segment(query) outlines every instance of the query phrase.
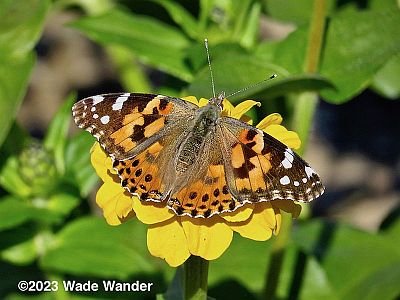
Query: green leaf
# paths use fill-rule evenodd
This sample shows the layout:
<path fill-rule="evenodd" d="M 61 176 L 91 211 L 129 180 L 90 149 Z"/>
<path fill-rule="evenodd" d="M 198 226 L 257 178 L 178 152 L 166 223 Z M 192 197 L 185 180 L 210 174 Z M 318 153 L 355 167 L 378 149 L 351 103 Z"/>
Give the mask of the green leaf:
<path fill-rule="evenodd" d="M 36 259 L 37 253 L 37 249 L 35 243 L 35 237 L 13 246 L 0 252 L 0 257 L 4 260 L 17 265 L 26 265 L 32 263 Z"/>
<path fill-rule="evenodd" d="M 69 214 L 72 210 L 78 206 L 80 202 L 80 199 L 70 194 L 62 193 L 58 193 L 60 194 L 52 195 L 48 201 L 46 208 L 61 215 L 61 216 L 65 216 Z"/>
<path fill-rule="evenodd" d="M 400 55 L 395 55 L 387 62 L 383 68 L 378 71 L 374 78 L 372 86 L 377 92 L 390 99 L 398 99 L 400 96 L 400 84 L 399 86 L 400 78 Z"/>
<path fill-rule="evenodd" d="M 45 207 L 48 203 L 46 200 L 42 201 L 43 205 L 42 207 L 35 206 L 32 202 L 25 199 L 21 199 L 12 196 L 8 196 L 1 199 L 0 204 L 0 230 L 5 230 L 16 227 L 29 221 L 35 221 L 44 224 L 58 223 L 61 219 L 60 216 L 60 212 L 55 212 L 50 210 Z M 67 207 L 72 205 L 67 203 Z"/>
<path fill-rule="evenodd" d="M 400 294 L 400 287 L 399 283 L 400 275 L 400 261 L 398 263 L 388 266 L 376 272 L 372 273 L 355 287 L 346 294 L 343 299 L 354 299 L 373 300 L 377 299 L 384 300 L 388 300 L 397 299 Z"/>
<path fill-rule="evenodd" d="M 260 276 L 260 274 L 265 274 L 269 258 L 269 250 L 271 243 L 269 242 L 259 242 L 243 238 L 235 233 L 232 243 L 226 251 L 221 257 L 210 264 L 209 277 L 209 285 L 212 286 L 228 278 L 236 281 L 254 292 L 260 292 L 264 283 L 264 276 Z M 231 270 L 238 270 L 234 272 Z"/>
<path fill-rule="evenodd" d="M 274 0 L 270 1 L 266 0 L 263 0 L 266 9 L 269 15 L 276 19 L 289 22 L 294 22 L 297 24 L 304 24 L 310 22 L 314 0 Z M 327 0 L 328 10 L 331 11 L 335 6 L 336 0 Z"/>
<path fill-rule="evenodd" d="M 12 58 L 21 58 L 26 55 L 31 51 L 39 38 L 41 34 L 46 16 L 51 2 L 47 0 L 31 0 L 28 7 L 26 1 L 22 0 L 2 0 L 0 3 L 0 57 L 6 60 Z"/>
<path fill-rule="evenodd" d="M 26 1 L 20 0 L 4 0 L 0 2 L 0 103 L 0 145 L 1 145 L 14 119 L 26 90 L 28 81 L 35 62 L 34 55 L 30 52 L 38 39 L 42 30 L 45 19 L 49 6 L 49 1 L 41 0 L 32 0 L 26 7 Z"/>
<path fill-rule="evenodd" d="M 390 11 L 383 11 L 349 12 L 338 15 L 330 22 L 326 38 L 326 46 L 321 68 L 321 74 L 333 82 L 337 89 L 324 91 L 321 95 L 329 102 L 339 104 L 347 101 L 367 87 L 378 70 L 394 55 L 400 51 L 400 10 L 392 10 Z"/>
<path fill-rule="evenodd" d="M 304 277 L 303 284 L 300 291 L 300 299 L 309 300 L 317 300 L 321 299 L 330 300 L 338 300 L 339 298 L 335 295 L 335 291 L 332 286 L 327 277 L 326 272 L 318 262 L 316 259 L 311 256 L 307 258 L 306 267 L 306 271 Z M 356 299 L 364 299 L 362 298 L 353 298 Z"/>
<path fill-rule="evenodd" d="M 79 188 L 82 197 L 86 197 L 94 187 L 98 181 L 98 177 L 95 172 L 91 164 L 90 157 L 90 150 L 94 143 L 93 137 L 88 132 L 81 132 L 74 136 L 68 141 L 65 152 L 65 156 L 66 174 L 63 178 Z"/>
<path fill-rule="evenodd" d="M 185 35 L 174 28 L 155 19 L 148 17 L 130 14 L 116 9 L 114 9 L 103 15 L 99 16 L 85 17 L 70 24 L 85 33 L 94 40 L 105 45 L 120 45 L 126 47 L 145 63 L 150 65 L 186 81 L 190 81 L 193 77 L 191 71 L 185 62 L 184 49 L 189 46 L 189 42 Z"/>
<path fill-rule="evenodd" d="M 316 220 L 302 225 L 294 233 L 293 238 L 296 243 L 308 253 L 316 255 L 319 259 L 323 268 L 326 271 L 327 277 L 340 299 L 358 299 L 350 296 L 350 294 L 357 290 L 359 285 L 366 280 L 373 274 L 384 270 L 391 267 L 394 271 L 394 266 L 400 262 L 400 250 L 387 241 L 385 237 L 364 232 L 339 224 L 329 224 Z"/>
<path fill-rule="evenodd" d="M 222 91 L 227 92 L 227 96 L 231 93 L 250 86 L 268 77 L 273 74 L 278 74 L 278 78 L 272 80 L 246 90 L 231 98 L 232 99 L 244 99 L 250 95 L 255 99 L 259 100 L 284 95 L 289 93 L 313 90 L 318 90 L 332 88 L 332 85 L 325 79 L 318 75 L 307 75 L 287 76 L 288 72 L 280 67 L 270 63 L 260 63 L 258 56 L 241 53 L 225 51 L 226 53 L 222 56 L 217 55 L 213 62 L 213 71 L 217 92 Z M 199 74 L 189 87 L 187 91 L 187 95 L 194 95 L 198 97 L 210 98 L 211 84 L 209 71 L 206 66 Z"/>
<path fill-rule="evenodd" d="M 92 217 L 88 217 L 77 220 L 71 223 L 60 231 L 57 235 L 52 248 L 46 252 L 41 261 L 41 266 L 46 269 L 81 276 L 96 276 L 106 278 L 116 278 L 123 280 L 136 273 L 150 273 L 155 271 L 154 260 L 149 254 L 146 248 L 146 227 L 142 224 L 133 221 L 114 227 L 107 225 L 103 219 Z"/>
<path fill-rule="evenodd" d="M 28 55 L 21 58 L 16 58 L 11 61 L 0 55 L 0 112 L 1 116 L 0 121 L 0 146 L 8 132 L 18 110 L 23 99 L 28 83 L 29 78 L 35 63 L 35 59 L 33 55 Z"/>
<path fill-rule="evenodd" d="M 169 0 L 150 0 L 164 7 L 170 16 L 182 29 L 189 36 L 194 39 L 201 40 L 203 37 L 199 35 L 200 31 L 198 29 L 197 21 L 186 9 L 176 2 Z"/>
<path fill-rule="evenodd" d="M 31 211 L 32 207 L 22 200 L 12 196 L 7 196 L 0 199 L 0 230 L 5 230 L 19 225 L 31 219 Z"/>
<path fill-rule="evenodd" d="M 267 78 L 271 75 L 277 73 L 278 75 L 287 73 L 286 71 L 275 65 L 267 63 L 260 64 L 259 59 L 255 56 L 249 55 L 244 52 L 240 53 L 236 50 L 232 50 L 227 48 L 224 55 L 219 55 L 216 53 L 213 60 L 213 72 L 216 88 L 216 92 L 225 91 L 228 95 L 231 93 Z M 212 94 L 210 74 L 208 67 L 204 67 L 189 86 L 187 92 L 190 95 L 194 95 L 198 97 L 211 98 Z M 255 90 L 248 90 L 245 92 L 240 94 L 240 98 L 243 99 L 246 95 L 253 94 Z"/>
<path fill-rule="evenodd" d="M 68 131 L 71 118 L 71 108 L 76 99 L 76 93 L 71 93 L 67 98 L 63 105 L 62 105 L 53 119 L 50 124 L 44 139 L 44 144 L 45 148 L 49 150 L 53 153 L 56 166 L 59 174 L 63 174 L 65 170 L 64 160 L 65 160 L 64 154 Z"/>

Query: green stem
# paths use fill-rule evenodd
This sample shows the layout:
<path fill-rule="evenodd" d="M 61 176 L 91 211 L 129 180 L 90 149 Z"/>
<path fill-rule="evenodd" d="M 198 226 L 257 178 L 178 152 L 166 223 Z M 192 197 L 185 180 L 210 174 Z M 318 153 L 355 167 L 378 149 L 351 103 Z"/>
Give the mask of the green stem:
<path fill-rule="evenodd" d="M 281 272 L 284 257 L 285 249 L 290 239 L 290 230 L 292 223 L 292 218 L 291 214 L 282 213 L 282 223 L 280 231 L 273 244 L 271 249 L 271 253 L 269 267 L 266 276 L 266 284 L 264 290 L 264 299 L 276 299 L 276 290 L 278 286 L 279 280 L 279 276 Z"/>
<path fill-rule="evenodd" d="M 303 68 L 305 73 L 314 73 L 318 72 L 321 55 L 322 46 L 325 29 L 325 23 L 327 8 L 327 0 L 314 0 L 313 10 L 311 19 L 305 63 Z M 298 133 L 303 145 L 298 151 L 299 155 L 303 153 L 308 140 L 309 131 L 314 115 L 317 103 L 318 103 L 318 96 L 316 92 L 305 92 L 300 94 L 295 104 L 292 128 Z"/>
<path fill-rule="evenodd" d="M 184 264 L 184 281 L 183 285 L 184 289 L 184 300 L 203 300 L 207 299 L 207 286 L 208 270 L 209 262 L 201 257 L 192 255 L 188 259 Z"/>
<path fill-rule="evenodd" d="M 304 67 L 304 73 L 314 73 L 318 71 L 321 54 L 322 45 L 325 28 L 325 22 L 327 6 L 327 0 L 314 0 L 313 10 L 311 20 L 307 49 Z M 290 240 L 291 218 L 291 214 L 282 214 L 282 227 L 279 234 L 275 240 L 271 250 L 269 269 L 267 273 L 266 282 L 264 293 L 265 299 L 272 299 L 277 298 L 276 292 L 279 281 L 279 276 L 282 270 L 285 250 Z M 298 152 L 302 154 L 307 143 L 309 130 L 313 119 L 318 99 L 317 93 L 313 92 L 306 92 L 299 95 L 295 105 L 292 128 L 298 133 L 302 142 L 302 147 Z"/>

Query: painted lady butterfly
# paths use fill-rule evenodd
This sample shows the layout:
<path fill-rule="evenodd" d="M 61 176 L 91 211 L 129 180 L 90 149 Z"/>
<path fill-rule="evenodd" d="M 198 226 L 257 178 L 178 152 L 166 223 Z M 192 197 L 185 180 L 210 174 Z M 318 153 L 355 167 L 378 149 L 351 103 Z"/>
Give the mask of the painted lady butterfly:
<path fill-rule="evenodd" d="M 241 121 L 221 115 L 224 94 L 210 99 L 208 105 L 200 108 L 193 104 L 182 99 L 159 95 L 132 93 L 119 93 L 93 96 L 77 102 L 72 109 L 75 122 L 78 126 L 90 132 L 99 142 L 105 151 L 113 159 L 113 167 L 118 173 L 123 187 L 132 194 L 144 201 L 164 202 L 178 215 L 187 215 L 193 217 L 209 217 L 215 214 L 233 211 L 247 203 L 284 199 L 302 202 L 308 202 L 323 194 L 324 188 L 319 177 L 311 167 L 295 153 L 279 141 L 266 133 Z"/>

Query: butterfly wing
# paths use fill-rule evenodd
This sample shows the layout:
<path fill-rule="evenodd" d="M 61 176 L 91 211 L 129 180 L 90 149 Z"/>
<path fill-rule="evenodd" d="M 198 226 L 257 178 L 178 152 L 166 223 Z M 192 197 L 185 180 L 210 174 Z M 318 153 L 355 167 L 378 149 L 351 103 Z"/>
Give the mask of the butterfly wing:
<path fill-rule="evenodd" d="M 133 195 L 139 196 L 141 200 L 152 201 L 162 201 L 165 196 L 166 183 L 171 182 L 173 156 L 176 151 L 178 141 L 182 138 L 189 123 L 193 118 L 195 112 L 198 107 L 181 99 L 151 94 L 119 93 L 100 95 L 86 98 L 76 103 L 72 109 L 75 122 L 78 126 L 90 132 L 99 142 L 107 153 L 113 160 L 113 167 L 118 173 L 123 187 Z"/>
<path fill-rule="evenodd" d="M 320 196 L 323 192 L 324 188 L 319 177 L 316 173 L 308 164 L 289 148 L 273 137 L 262 131 L 235 119 L 222 117 L 220 127 L 224 150 L 224 163 L 227 181 L 230 193 L 241 203 L 252 203 L 262 201 L 271 201 L 277 199 L 285 199 L 303 202 L 308 202 Z"/>
<path fill-rule="evenodd" d="M 110 156 L 118 160 L 124 160 L 139 154 L 162 137 L 170 133 L 174 128 L 179 127 L 178 131 L 182 131 L 193 116 L 197 106 L 181 99 L 166 96 L 149 94 L 123 93 L 115 93 L 95 96 L 86 98 L 76 103 L 72 109 L 75 123 L 80 127 L 88 131 L 95 137 Z"/>

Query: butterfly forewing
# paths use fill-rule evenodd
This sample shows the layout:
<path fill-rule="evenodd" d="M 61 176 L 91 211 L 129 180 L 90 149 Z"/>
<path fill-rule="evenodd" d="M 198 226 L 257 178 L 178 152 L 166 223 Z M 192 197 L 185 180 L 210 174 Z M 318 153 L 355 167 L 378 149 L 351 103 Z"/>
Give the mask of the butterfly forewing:
<path fill-rule="evenodd" d="M 90 97 L 84 99 L 75 104 L 72 110 L 75 122 L 79 127 L 88 131 L 97 139 L 108 154 L 112 157 L 120 160 L 129 158 L 136 155 L 155 142 L 162 136 L 168 133 L 168 129 L 170 129 L 177 124 L 190 118 L 194 113 L 196 106 L 180 99 L 160 95 L 127 93 L 116 93 L 114 94 L 107 94 Z"/>

